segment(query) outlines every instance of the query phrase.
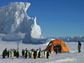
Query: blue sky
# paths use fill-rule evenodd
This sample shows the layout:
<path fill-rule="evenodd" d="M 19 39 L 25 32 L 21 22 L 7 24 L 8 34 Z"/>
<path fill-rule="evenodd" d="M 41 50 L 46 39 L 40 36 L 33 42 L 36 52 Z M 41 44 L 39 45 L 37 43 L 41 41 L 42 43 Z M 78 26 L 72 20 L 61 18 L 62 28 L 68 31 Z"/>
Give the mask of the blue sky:
<path fill-rule="evenodd" d="M 21 1 L 26 2 L 30 2 L 31 4 L 31 5 L 27 12 L 30 17 L 32 17 L 36 16 L 37 18 L 37 22 L 41 27 L 42 31 L 42 35 L 46 37 L 54 37 L 69 36 L 84 36 L 84 0 L 0 0 L 0 6 L 6 5 L 11 2 Z"/>

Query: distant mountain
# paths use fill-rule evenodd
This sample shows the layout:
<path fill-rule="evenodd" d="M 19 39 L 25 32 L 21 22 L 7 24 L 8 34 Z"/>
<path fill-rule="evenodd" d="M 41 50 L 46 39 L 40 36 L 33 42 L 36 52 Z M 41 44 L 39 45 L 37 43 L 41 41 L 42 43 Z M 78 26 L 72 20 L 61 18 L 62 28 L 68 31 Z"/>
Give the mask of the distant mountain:
<path fill-rule="evenodd" d="M 47 37 L 47 39 L 58 39 L 62 40 L 66 42 L 76 42 L 81 41 L 79 42 L 84 42 L 84 36 L 75 36 L 73 37 Z"/>
<path fill-rule="evenodd" d="M 75 36 L 73 37 L 60 37 L 59 39 L 63 40 L 67 42 L 78 42 L 79 41 L 84 42 L 84 36 Z"/>

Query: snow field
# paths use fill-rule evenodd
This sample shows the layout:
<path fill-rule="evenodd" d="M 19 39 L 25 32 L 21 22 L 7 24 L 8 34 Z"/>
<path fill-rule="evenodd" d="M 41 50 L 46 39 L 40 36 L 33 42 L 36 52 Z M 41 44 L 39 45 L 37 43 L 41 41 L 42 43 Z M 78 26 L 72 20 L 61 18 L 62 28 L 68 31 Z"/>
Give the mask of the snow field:
<path fill-rule="evenodd" d="M 9 59 L 11 58 L 4 59 L 3 60 L 0 55 L 0 62 L 1 63 L 6 63 L 4 62 L 9 63 L 83 63 L 84 57 L 84 50 L 83 46 L 84 48 L 84 43 L 82 43 L 82 49 L 81 47 L 82 52 L 80 53 L 77 52 L 77 43 L 75 42 L 68 42 L 70 43 L 66 42 L 67 45 L 70 50 L 70 53 L 64 53 L 58 54 L 56 55 L 55 53 L 51 54 L 49 59 L 44 58 L 40 58 L 39 60 L 39 58 L 33 59 L 34 58 L 26 59 L 25 59 L 21 57 L 18 59 L 14 58 L 16 59 Z M 46 48 L 46 44 L 40 44 L 36 45 L 32 44 L 34 45 L 30 44 L 25 44 L 19 43 L 19 51 L 21 56 L 21 50 L 27 48 L 29 50 L 33 48 L 36 49 L 41 48 L 42 50 Z M 17 47 L 17 43 L 15 42 L 6 42 L 0 41 L 0 54 L 1 55 L 2 52 L 4 48 L 8 48 L 9 49 L 13 48 L 16 49 Z"/>

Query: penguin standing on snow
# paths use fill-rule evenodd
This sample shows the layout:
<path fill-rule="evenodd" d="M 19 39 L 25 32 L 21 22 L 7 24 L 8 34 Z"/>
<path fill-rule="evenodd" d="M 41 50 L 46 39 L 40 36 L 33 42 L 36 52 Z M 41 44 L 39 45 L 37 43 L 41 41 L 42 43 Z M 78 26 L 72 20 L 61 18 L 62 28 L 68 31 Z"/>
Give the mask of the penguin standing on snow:
<path fill-rule="evenodd" d="M 22 51 L 22 55 L 24 58 L 24 48 Z"/>
<path fill-rule="evenodd" d="M 7 53 L 7 48 L 5 48 L 2 54 L 2 58 L 6 58 L 4 57 L 7 56 L 8 52 Z"/>
<path fill-rule="evenodd" d="M 16 57 L 19 58 L 19 52 L 20 51 L 16 50 Z"/>
<path fill-rule="evenodd" d="M 36 51 L 34 51 L 33 56 L 35 60 L 37 55 L 36 52 Z"/>
<path fill-rule="evenodd" d="M 49 59 L 49 52 L 47 50 L 46 54 L 46 58 Z"/>

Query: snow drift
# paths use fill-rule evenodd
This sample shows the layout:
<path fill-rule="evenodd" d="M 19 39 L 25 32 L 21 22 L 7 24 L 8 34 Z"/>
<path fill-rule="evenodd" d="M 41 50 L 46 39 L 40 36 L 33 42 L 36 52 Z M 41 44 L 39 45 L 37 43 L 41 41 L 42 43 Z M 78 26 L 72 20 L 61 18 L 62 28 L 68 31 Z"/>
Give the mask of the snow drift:
<path fill-rule="evenodd" d="M 24 2 L 13 2 L 15 3 L 10 3 L 10 4 L 6 6 L 0 7 L 0 33 L 3 33 L 8 35 L 8 34 L 13 36 L 13 35 L 17 33 L 17 34 L 20 33 L 25 33 L 25 36 L 23 40 L 23 43 L 37 42 L 38 43 L 40 41 L 41 37 L 41 29 L 39 25 L 37 25 L 36 21 L 36 17 L 32 18 L 27 15 L 27 12 L 26 14 L 28 7 L 29 9 L 30 3 Z M 4 40 L 8 39 L 9 37 L 8 36 L 4 38 Z M 10 38 L 11 39 L 15 38 L 13 37 L 14 38 Z"/>

